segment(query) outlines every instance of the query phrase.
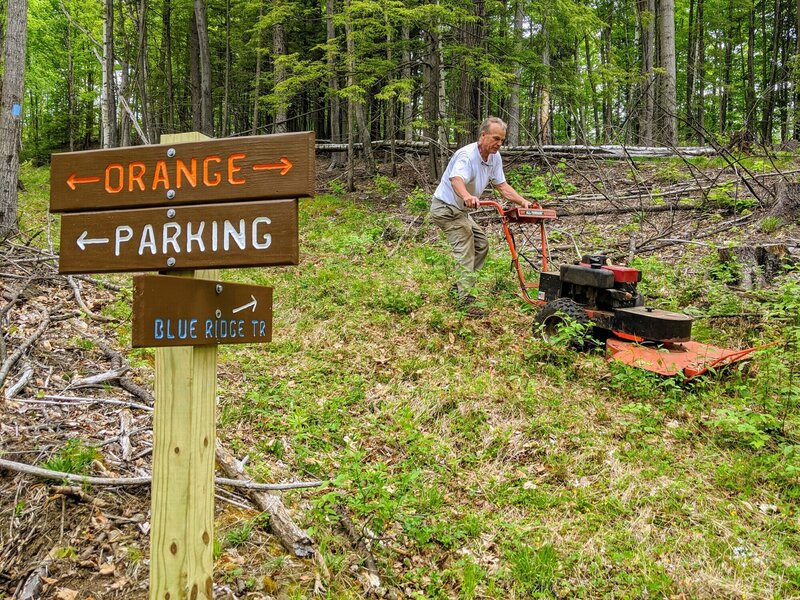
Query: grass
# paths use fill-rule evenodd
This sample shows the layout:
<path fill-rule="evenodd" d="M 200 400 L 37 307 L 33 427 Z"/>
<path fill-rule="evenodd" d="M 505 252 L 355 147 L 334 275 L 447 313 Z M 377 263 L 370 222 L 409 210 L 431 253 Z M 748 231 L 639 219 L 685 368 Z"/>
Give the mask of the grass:
<path fill-rule="evenodd" d="M 548 346 L 531 335 L 532 313 L 517 297 L 505 247 L 495 240 L 480 281 L 490 316 L 472 321 L 452 306 L 446 292 L 454 271 L 447 247 L 427 223 L 394 252 L 405 223 L 387 211 L 340 196 L 324 195 L 301 201 L 301 264 L 297 267 L 227 270 L 224 279 L 274 286 L 274 342 L 268 345 L 220 346 L 219 435 L 238 455 L 250 454 L 250 472 L 267 479 L 322 478 L 329 482 L 324 488 L 284 496 L 318 544 L 330 572 L 326 598 L 360 598 L 359 559 L 337 523 L 346 513 L 367 540 L 385 582 L 413 598 L 787 598 L 800 596 L 798 481 L 797 350 L 789 343 L 757 357 L 753 369 L 690 385 L 608 362 L 601 355 Z M 645 272 L 644 291 L 664 308 L 692 303 L 709 312 L 734 301 L 722 280 L 707 285 L 709 265 L 697 266 L 686 281 L 687 263 L 669 264 L 652 258 L 638 263 Z M 749 300 L 746 309 L 782 309 L 790 326 L 797 280 L 789 276 L 775 296 Z M 221 533 L 227 546 L 251 545 L 252 525 L 238 522 Z M 766 341 L 783 336 L 787 320 L 744 335 Z M 703 329 L 709 340 L 741 335 L 709 322 Z M 753 414 L 774 415 L 778 423 L 758 423 Z M 304 598 L 312 585 L 292 592 Z M 148 362 L 139 350 L 131 360 Z"/>

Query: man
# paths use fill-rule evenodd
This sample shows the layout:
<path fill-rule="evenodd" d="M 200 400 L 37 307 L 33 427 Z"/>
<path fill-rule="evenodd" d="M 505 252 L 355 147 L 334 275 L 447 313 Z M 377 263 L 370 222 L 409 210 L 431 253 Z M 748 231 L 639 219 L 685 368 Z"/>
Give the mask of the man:
<path fill-rule="evenodd" d="M 466 307 L 472 316 L 482 316 L 483 311 L 475 305 L 476 300 L 473 291 L 478 271 L 483 267 L 488 251 L 488 242 L 485 230 L 473 220 L 467 211 L 478 207 L 479 198 L 489 183 L 493 184 L 503 198 L 526 208 L 531 205 L 506 181 L 499 150 L 506 137 L 506 125 L 499 117 L 489 117 L 481 124 L 478 141 L 461 148 L 453 155 L 434 194 L 430 209 L 431 219 L 445 234 L 458 265 L 459 276 L 454 288 L 461 306 Z"/>

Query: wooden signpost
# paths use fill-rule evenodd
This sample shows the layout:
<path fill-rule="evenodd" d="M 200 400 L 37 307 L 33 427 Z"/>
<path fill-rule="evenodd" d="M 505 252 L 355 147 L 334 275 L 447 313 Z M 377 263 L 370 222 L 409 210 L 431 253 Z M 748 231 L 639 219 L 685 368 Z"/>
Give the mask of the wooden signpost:
<path fill-rule="evenodd" d="M 156 270 L 174 275 L 140 275 L 135 277 L 132 338 L 134 347 L 156 346 L 153 471 L 151 517 L 150 600 L 177 600 L 213 597 L 214 485 L 217 344 L 269 342 L 272 335 L 272 288 L 219 282 L 219 267 L 298 264 L 298 197 L 314 195 L 314 135 L 305 133 L 217 140 L 195 133 L 163 136 L 160 145 L 52 155 L 50 212 L 62 212 L 60 273 L 94 273 Z"/>

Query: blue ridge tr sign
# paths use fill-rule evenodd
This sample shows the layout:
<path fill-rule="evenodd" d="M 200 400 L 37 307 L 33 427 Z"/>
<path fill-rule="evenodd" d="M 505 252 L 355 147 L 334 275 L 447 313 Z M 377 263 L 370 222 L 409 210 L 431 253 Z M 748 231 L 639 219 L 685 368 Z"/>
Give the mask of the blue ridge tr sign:
<path fill-rule="evenodd" d="M 219 344 L 262 343 L 271 341 L 272 331 L 272 288 L 268 287 L 159 275 L 136 275 L 134 279 L 134 307 L 132 329 L 132 347 L 157 347 Z M 171 298 L 180 298 L 182 302 L 165 302 Z"/>

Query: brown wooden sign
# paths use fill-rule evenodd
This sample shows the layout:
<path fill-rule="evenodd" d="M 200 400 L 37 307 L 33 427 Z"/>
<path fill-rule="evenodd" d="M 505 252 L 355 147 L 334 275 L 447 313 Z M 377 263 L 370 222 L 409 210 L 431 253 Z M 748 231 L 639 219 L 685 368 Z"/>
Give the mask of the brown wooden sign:
<path fill-rule="evenodd" d="M 264 343 L 272 340 L 272 288 L 267 287 L 161 275 L 136 275 L 134 279 L 134 293 L 132 331 L 132 347 L 194 346 L 216 344 Z"/>
<path fill-rule="evenodd" d="M 298 264 L 298 199 L 243 203 L 65 214 L 61 219 L 59 273 L 91 273 L 257 266 Z"/>
<path fill-rule="evenodd" d="M 52 155 L 51 170 L 50 212 L 67 212 L 156 206 L 197 204 L 243 200 L 314 196 L 314 132 L 303 132 L 172 144 L 152 145 L 56 154 Z"/>

